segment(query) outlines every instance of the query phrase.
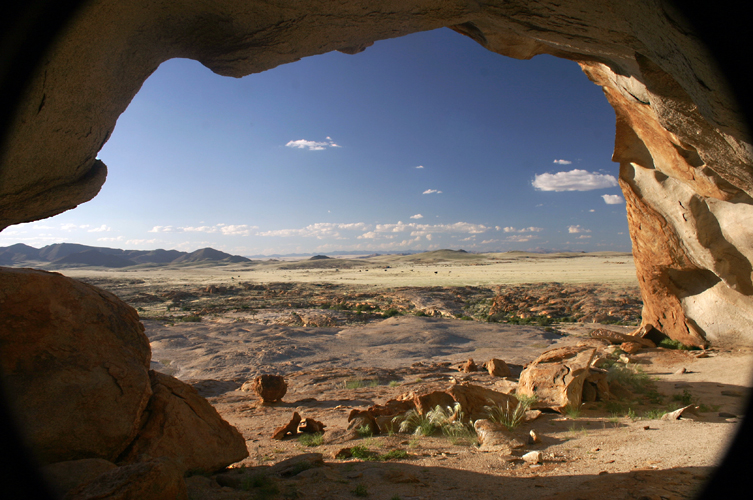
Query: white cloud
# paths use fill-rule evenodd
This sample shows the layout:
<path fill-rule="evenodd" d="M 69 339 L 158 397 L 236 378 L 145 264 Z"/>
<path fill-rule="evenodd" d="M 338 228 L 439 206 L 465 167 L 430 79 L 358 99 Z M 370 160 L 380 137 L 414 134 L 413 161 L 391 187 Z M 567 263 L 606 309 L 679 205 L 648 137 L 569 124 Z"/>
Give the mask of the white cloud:
<path fill-rule="evenodd" d="M 417 169 L 424 169 L 424 166 L 420 165 L 415 167 Z"/>
<path fill-rule="evenodd" d="M 128 245 L 136 245 L 153 244 L 157 242 L 159 240 L 153 239 L 131 239 L 126 241 L 127 246 Z"/>
<path fill-rule="evenodd" d="M 320 142 L 318 141 L 311 141 L 303 139 L 289 141 L 286 145 L 286 147 L 301 149 L 307 149 L 311 151 L 319 150 L 323 150 L 329 147 L 337 148 L 342 146 L 337 145 L 331 138 L 332 137 L 327 136 L 325 141 Z"/>
<path fill-rule="evenodd" d="M 625 200 L 619 195 L 610 195 L 604 194 L 606 195 L 601 195 L 604 200 L 606 204 L 612 205 L 621 204 L 625 202 Z"/>
<path fill-rule="evenodd" d="M 592 213 L 596 211 L 594 209 L 590 209 L 589 212 Z"/>
<path fill-rule="evenodd" d="M 571 233 L 589 233 L 592 231 L 591 230 L 583 228 L 579 225 L 572 225 L 568 227 L 568 232 Z"/>
<path fill-rule="evenodd" d="M 481 245 L 485 245 L 487 244 L 496 243 L 500 241 L 495 239 L 494 239 L 491 239 L 487 240 L 483 240 L 481 243 Z"/>
<path fill-rule="evenodd" d="M 358 223 L 318 223 L 312 224 L 300 229 L 288 229 L 274 230 L 256 233 L 257 236 L 268 236 L 289 237 L 293 236 L 306 237 L 315 237 L 318 239 L 322 239 L 326 237 L 340 238 L 340 230 L 359 230 L 363 231 L 369 228 L 365 223 L 360 222 Z"/>
<path fill-rule="evenodd" d="M 504 232 L 509 233 L 518 233 L 535 232 L 539 232 L 543 231 L 543 228 L 537 227 L 532 227 L 517 229 L 514 227 L 505 227 L 503 228 Z"/>
<path fill-rule="evenodd" d="M 72 231 L 70 230 L 78 229 L 78 225 L 70 223 L 65 223 L 67 224 L 61 224 L 61 230 Z"/>
<path fill-rule="evenodd" d="M 572 161 L 570 161 L 562 159 L 556 159 L 552 162 L 555 164 L 568 165 L 572 163 Z"/>
<path fill-rule="evenodd" d="M 618 185 L 617 180 L 613 175 L 594 173 L 579 169 L 575 169 L 567 172 L 537 174 L 532 184 L 537 190 L 546 191 L 584 191 L 614 187 Z"/>
<path fill-rule="evenodd" d="M 411 215 L 410 219 L 419 219 L 423 218 L 423 215 L 421 214 L 416 214 L 412 216 Z"/>
<path fill-rule="evenodd" d="M 88 230 L 88 232 L 108 232 L 112 229 L 104 224 L 99 227 Z"/>
<path fill-rule="evenodd" d="M 125 239 L 122 235 L 117 237 L 109 237 L 97 238 L 97 241 L 106 242 L 117 242 L 122 241 Z"/>
<path fill-rule="evenodd" d="M 520 243 L 525 242 L 527 242 L 538 238 L 538 236 L 530 234 L 522 235 L 524 234 L 517 234 L 507 237 L 505 240 L 507 241 Z"/>
<path fill-rule="evenodd" d="M 162 232 L 185 232 L 212 233 L 220 233 L 226 236 L 249 236 L 251 230 L 259 229 L 257 226 L 241 225 L 228 225 L 224 223 L 220 223 L 213 226 L 189 226 L 185 227 L 163 226 L 155 226 L 147 232 L 155 233 Z"/>
<path fill-rule="evenodd" d="M 576 238 L 578 239 L 588 239 L 592 237 L 589 235 L 581 235 Z"/>
<path fill-rule="evenodd" d="M 443 192 L 440 190 L 430 189 L 426 189 L 422 194 L 432 194 L 437 193 L 435 194 L 440 194 Z"/>

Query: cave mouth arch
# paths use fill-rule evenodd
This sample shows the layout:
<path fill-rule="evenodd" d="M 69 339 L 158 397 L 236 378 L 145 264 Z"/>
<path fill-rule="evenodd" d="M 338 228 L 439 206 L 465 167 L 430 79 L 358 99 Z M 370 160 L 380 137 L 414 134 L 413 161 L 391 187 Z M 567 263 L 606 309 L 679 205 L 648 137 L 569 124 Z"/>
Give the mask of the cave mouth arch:
<path fill-rule="evenodd" d="M 355 2 L 326 11 L 329 23 L 323 28 L 319 12 L 283 11 L 269 5 L 254 13 L 229 1 L 206 12 L 191 4 L 168 22 L 155 11 L 139 6 L 97 2 L 89 6 L 33 79 L 21 100 L 12 135 L 6 144 L 0 196 L 1 226 L 40 219 L 70 208 L 94 196 L 104 180 L 105 170 L 93 157 L 138 86 L 160 60 L 182 54 L 210 61 L 209 66 L 224 74 L 251 72 L 309 53 L 340 48 L 355 51 L 374 40 L 434 27 L 463 25 L 474 38 L 522 56 L 545 46 L 570 58 L 601 62 L 614 71 L 594 75 L 615 91 L 612 97 L 619 102 L 617 158 L 623 163 L 621 180 L 631 188 L 631 225 L 642 231 L 634 235 L 634 249 L 646 266 L 640 273 L 645 298 L 651 304 L 643 319 L 660 325 L 674 337 L 694 343 L 723 339 L 725 330 L 737 333 L 748 322 L 751 307 L 724 255 L 710 242 L 696 244 L 693 235 L 703 227 L 679 230 L 687 214 L 672 211 L 678 204 L 700 199 L 718 220 L 722 236 L 750 261 L 747 235 L 731 226 L 745 222 L 751 183 L 749 142 L 743 117 L 710 58 L 687 25 L 675 16 L 670 4 L 638 1 L 618 3 L 605 10 L 602 2 L 585 2 L 570 10 L 552 2 L 521 9 L 519 5 L 453 3 L 448 6 L 426 8 L 422 2 L 409 2 L 385 11 Z M 664 270 L 708 270 L 719 278 L 695 311 L 688 311 Z M 698 177 L 670 152 L 673 148 L 685 159 L 699 157 L 710 170 Z M 708 323 L 708 305 L 720 312 L 716 326 Z M 735 486 L 740 482 L 715 482 L 715 494 Z M 176 14 L 162 4 L 163 14 Z M 750 343 L 744 335 L 735 343 Z M 254 53 L 251 63 L 243 51 Z"/>

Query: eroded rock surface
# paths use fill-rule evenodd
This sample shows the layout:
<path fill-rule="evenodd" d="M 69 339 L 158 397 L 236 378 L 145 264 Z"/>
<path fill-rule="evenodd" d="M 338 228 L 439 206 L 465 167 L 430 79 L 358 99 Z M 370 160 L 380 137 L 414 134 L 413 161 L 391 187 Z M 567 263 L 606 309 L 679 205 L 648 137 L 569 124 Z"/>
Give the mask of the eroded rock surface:
<path fill-rule="evenodd" d="M 20 416 L 19 421 L 42 462 L 49 463 L 87 458 L 98 458 L 114 461 L 138 433 L 142 413 L 152 393 L 148 373 L 150 358 L 149 343 L 135 310 L 111 294 L 59 274 L 27 269 L 1 269 L 0 274 L 0 366 L 10 403 Z"/>

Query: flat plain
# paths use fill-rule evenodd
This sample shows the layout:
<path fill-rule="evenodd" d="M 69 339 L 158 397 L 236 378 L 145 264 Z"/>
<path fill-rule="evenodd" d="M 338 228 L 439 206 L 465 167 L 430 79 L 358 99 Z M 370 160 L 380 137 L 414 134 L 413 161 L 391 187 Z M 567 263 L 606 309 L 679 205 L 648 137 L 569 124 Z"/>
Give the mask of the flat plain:
<path fill-rule="evenodd" d="M 516 430 L 526 436 L 532 429 L 541 440 L 510 452 L 479 445 L 473 434 L 458 438 L 391 433 L 347 437 L 348 413 L 410 394 L 444 391 L 454 383 L 472 384 L 502 392 L 514 391 L 520 370 L 547 349 L 591 341 L 588 333 L 600 327 L 625 334 L 634 331 L 640 320 L 640 297 L 631 254 L 471 254 L 441 250 L 418 255 L 258 262 L 240 264 L 126 268 L 121 270 L 81 268 L 60 271 L 113 292 L 138 309 L 152 346 L 152 367 L 190 383 L 245 436 L 250 457 L 223 473 L 188 477 L 190 498 L 350 498 L 361 496 L 380 499 L 481 498 L 602 498 L 607 487 L 611 498 L 692 498 L 719 462 L 741 419 L 753 374 L 751 352 L 737 349 L 693 351 L 657 347 L 640 351 L 614 363 L 616 372 L 633 374 L 640 387 L 607 401 L 589 401 L 568 415 L 547 411 Z M 293 412 L 323 422 L 327 428 L 319 442 L 293 438 L 272 440 L 274 429 L 288 422 Z M 264 373 L 284 375 L 289 388 L 282 402 L 263 405 L 245 383 Z M 460 372 L 457 367 L 471 357 L 479 364 L 492 358 L 503 359 L 512 369 L 512 377 L 495 377 L 484 371 Z M 678 420 L 661 420 L 664 413 L 687 404 L 692 407 Z M 296 474 L 276 474 L 285 460 L 301 461 Z M 520 457 L 530 451 L 542 451 L 542 462 L 529 464 Z M 337 452 L 355 449 L 359 458 L 335 459 Z"/>

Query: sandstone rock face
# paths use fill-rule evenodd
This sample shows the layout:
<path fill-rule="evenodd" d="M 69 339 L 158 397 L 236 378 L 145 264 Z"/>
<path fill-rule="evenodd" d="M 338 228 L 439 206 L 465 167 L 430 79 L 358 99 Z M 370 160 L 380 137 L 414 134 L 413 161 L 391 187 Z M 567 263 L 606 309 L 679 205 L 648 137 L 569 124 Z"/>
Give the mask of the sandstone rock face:
<path fill-rule="evenodd" d="M 176 461 L 183 471 L 199 470 L 209 472 L 214 472 L 247 457 L 248 453 L 243 436 L 220 416 L 215 409 L 190 386 L 172 377 L 149 370 L 149 374 L 153 394 L 144 413 L 144 423 L 135 440 L 121 457 L 120 461 L 129 463 L 143 460 L 143 457 L 168 457 Z"/>
<path fill-rule="evenodd" d="M 81 459 L 70 461 L 60 462 L 43 467 L 42 471 L 45 479 L 55 495 L 62 498 L 70 491 L 86 484 L 108 471 L 117 467 L 114 463 L 101 459 Z"/>
<path fill-rule="evenodd" d="M 693 30 L 669 3 L 658 0 L 577 0 L 565 3 L 549 0 L 532 3 L 521 0 L 369 1 L 288 3 L 231 1 L 93 0 L 51 50 L 25 92 L 0 169 L 0 227 L 55 215 L 95 196 L 104 181 L 107 167 L 95 156 L 110 135 L 117 120 L 147 77 L 165 60 L 176 57 L 194 58 L 220 75 L 239 77 L 334 49 L 353 54 L 381 39 L 447 26 L 499 54 L 524 60 L 544 53 L 577 61 L 591 80 L 602 87 L 618 118 L 613 160 L 620 163 L 620 183 L 626 199 L 630 232 L 644 303 L 643 321 L 685 344 L 753 344 L 753 331 L 747 327 L 753 319 L 753 234 L 749 223 L 753 210 L 753 152 L 743 119 L 720 73 Z"/>
<path fill-rule="evenodd" d="M 108 293 L 58 274 L 26 269 L 0 269 L 0 368 L 12 408 L 19 414 L 18 420 L 42 463 L 49 463 L 87 458 L 98 458 L 114 461 L 135 437 L 139 429 L 141 415 L 152 393 L 148 373 L 150 358 L 149 344 L 135 310 Z"/>
<path fill-rule="evenodd" d="M 518 400 L 513 396 L 495 391 L 487 388 L 471 384 L 455 384 L 446 391 L 452 397 L 455 402 L 460 403 L 465 418 L 471 421 L 482 418 L 486 418 L 489 414 L 483 407 L 491 405 L 499 405 L 503 407 L 508 406 L 514 409 L 518 404 Z"/>
<path fill-rule="evenodd" d="M 584 346 L 568 346 L 551 349 L 545 352 L 524 369 L 521 374 L 517 394 L 537 397 L 536 407 L 549 407 L 561 412 L 568 407 L 578 409 L 582 401 L 584 383 L 591 373 L 589 369 L 596 351 L 594 347 Z"/>

